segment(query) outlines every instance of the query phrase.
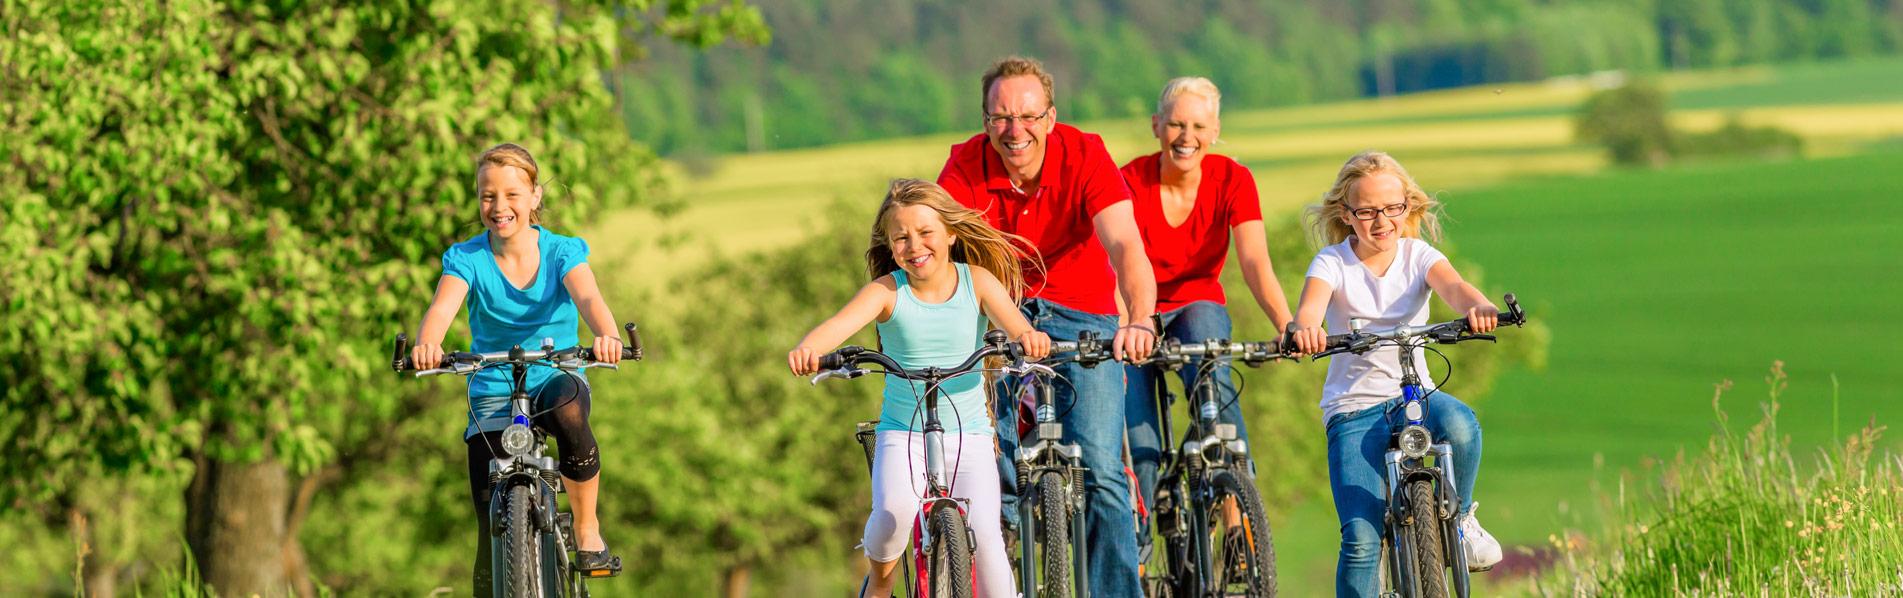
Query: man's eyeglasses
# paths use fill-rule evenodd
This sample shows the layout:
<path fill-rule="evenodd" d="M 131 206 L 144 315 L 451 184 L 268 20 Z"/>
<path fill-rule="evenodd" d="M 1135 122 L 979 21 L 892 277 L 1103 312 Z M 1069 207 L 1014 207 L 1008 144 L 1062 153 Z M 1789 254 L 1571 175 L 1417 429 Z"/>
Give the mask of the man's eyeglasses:
<path fill-rule="evenodd" d="M 1409 206 L 1404 202 L 1389 205 L 1379 208 L 1365 208 L 1350 210 L 1350 212 L 1356 219 L 1364 221 L 1373 220 L 1377 213 L 1391 219 L 1399 218 L 1409 211 Z"/>
<path fill-rule="evenodd" d="M 1035 124 L 1051 114 L 1052 108 L 1048 108 L 1039 114 L 1032 115 L 987 114 L 984 119 L 987 126 L 999 130 L 1006 129 L 1013 121 L 1027 128 Z"/>

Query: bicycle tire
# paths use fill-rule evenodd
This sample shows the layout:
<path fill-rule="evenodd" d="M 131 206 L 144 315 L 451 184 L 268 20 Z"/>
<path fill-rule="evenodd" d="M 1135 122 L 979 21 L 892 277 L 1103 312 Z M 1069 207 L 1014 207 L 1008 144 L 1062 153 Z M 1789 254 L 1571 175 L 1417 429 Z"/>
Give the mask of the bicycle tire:
<path fill-rule="evenodd" d="M 1210 559 L 1215 570 L 1213 587 L 1223 596 L 1243 595 L 1252 598 L 1273 598 L 1278 591 L 1272 535 L 1259 492 L 1247 478 L 1227 469 L 1214 469 L 1206 475 L 1212 491 L 1206 519 L 1208 527 L 1201 536 L 1214 543 L 1209 553 L 1222 557 Z M 1227 538 L 1228 530 L 1223 527 L 1222 507 L 1229 499 L 1233 499 L 1241 516 L 1242 543 L 1231 546 Z M 1239 595 L 1232 586 L 1235 579 L 1241 579 L 1243 587 Z"/>
<path fill-rule="evenodd" d="M 1422 598 L 1447 598 L 1448 594 L 1442 534 L 1442 522 L 1439 516 L 1437 497 L 1432 483 L 1426 480 L 1417 480 L 1406 484 L 1405 493 L 1407 497 L 1410 516 L 1402 527 L 1411 537 L 1411 549 L 1414 553 L 1413 563 Z"/>
<path fill-rule="evenodd" d="M 942 503 L 933 511 L 929 524 L 932 531 L 932 542 L 928 552 L 930 598 L 972 598 L 973 582 L 972 548 L 969 543 L 969 532 L 963 515 L 954 507 Z"/>
<path fill-rule="evenodd" d="M 540 537 L 531 519 L 531 506 L 533 488 L 527 484 L 516 484 L 510 488 L 507 495 L 508 505 L 504 533 L 505 539 L 505 560 L 507 571 L 507 596 L 511 598 L 539 598 L 540 590 L 541 554 Z"/>
<path fill-rule="evenodd" d="M 1039 536 L 1042 583 L 1035 595 L 1046 598 L 1071 598 L 1073 593 L 1070 567 L 1072 562 L 1070 530 L 1071 526 L 1069 505 L 1070 497 L 1065 487 L 1063 476 L 1055 472 L 1047 472 L 1040 477 L 1037 489 L 1039 505 Z"/>

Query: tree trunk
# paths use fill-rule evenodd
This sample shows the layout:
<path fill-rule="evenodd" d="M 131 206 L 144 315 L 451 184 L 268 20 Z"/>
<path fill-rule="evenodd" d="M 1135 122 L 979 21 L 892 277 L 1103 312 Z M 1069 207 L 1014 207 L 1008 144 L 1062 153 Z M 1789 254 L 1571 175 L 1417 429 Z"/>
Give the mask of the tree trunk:
<path fill-rule="evenodd" d="M 727 571 L 723 592 L 724 598 L 746 598 L 750 591 L 750 567 L 743 563 L 731 566 Z"/>
<path fill-rule="evenodd" d="M 278 598 L 286 596 L 288 588 L 283 554 L 286 529 L 285 512 L 290 496 L 286 470 L 267 452 L 265 458 L 255 463 L 227 462 L 200 455 L 192 483 L 187 490 L 187 540 L 202 579 L 222 596 Z"/>

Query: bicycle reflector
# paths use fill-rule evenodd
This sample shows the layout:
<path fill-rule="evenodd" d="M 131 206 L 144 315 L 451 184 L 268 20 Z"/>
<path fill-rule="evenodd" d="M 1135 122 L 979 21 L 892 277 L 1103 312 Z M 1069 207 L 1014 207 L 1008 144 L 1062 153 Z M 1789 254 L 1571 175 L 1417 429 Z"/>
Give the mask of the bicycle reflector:
<path fill-rule="evenodd" d="M 1403 428 L 1399 435 L 1398 447 L 1407 458 L 1418 459 L 1425 455 L 1431 446 L 1431 437 L 1427 429 L 1419 425 L 1410 425 Z"/>
<path fill-rule="evenodd" d="M 502 432 L 501 439 L 502 448 L 508 456 L 519 456 L 527 452 L 532 443 L 533 435 L 527 426 L 519 423 L 512 423 Z"/>

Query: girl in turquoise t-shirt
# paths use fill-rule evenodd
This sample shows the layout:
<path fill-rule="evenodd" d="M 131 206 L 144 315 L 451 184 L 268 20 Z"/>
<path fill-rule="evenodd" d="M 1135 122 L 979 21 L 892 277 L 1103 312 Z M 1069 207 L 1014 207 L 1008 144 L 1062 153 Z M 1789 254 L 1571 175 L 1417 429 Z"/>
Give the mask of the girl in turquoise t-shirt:
<path fill-rule="evenodd" d="M 789 367 L 796 376 L 818 372 L 820 357 L 875 320 L 883 351 L 904 368 L 955 367 L 980 348 L 989 316 L 1034 359 L 1049 351 L 1050 337 L 1033 329 L 1015 305 L 1024 290 L 1019 247 L 1030 247 L 1026 241 L 987 226 L 981 213 L 961 206 L 939 185 L 916 179 L 895 179 L 877 215 L 866 257 L 871 281 L 836 314 L 815 328 L 788 355 Z M 862 587 L 862 596 L 890 596 L 894 584 L 893 571 L 904 549 L 924 484 L 922 384 L 887 376 L 872 472 L 872 509 L 862 542 L 873 573 Z M 976 535 L 976 597 L 1007 598 L 1016 595 L 1000 526 L 1000 481 L 982 377 L 964 376 L 945 383 L 940 412 L 947 433 L 945 463 L 953 464 L 951 494 L 969 501 L 968 521 Z"/>
<path fill-rule="evenodd" d="M 504 351 L 515 345 L 538 350 L 547 338 L 559 349 L 578 345 L 578 315 L 593 331 L 592 349 L 602 362 L 617 363 L 623 350 L 611 315 L 587 263 L 588 247 L 582 239 L 557 235 L 540 226 L 543 190 L 537 183 L 539 170 L 532 156 L 520 146 L 505 143 L 486 150 L 477 161 L 476 186 L 484 232 L 450 247 L 442 257 L 444 273 L 420 327 L 412 356 L 417 369 L 434 368 L 444 355 L 441 342 L 466 297 L 474 352 Z M 561 473 L 570 499 L 578 548 L 576 566 L 582 572 L 615 570 L 616 564 L 601 536 L 596 511 L 600 466 L 599 449 L 587 421 L 592 401 L 586 379 L 577 371 L 573 376 L 538 367 L 528 370 L 527 389 L 539 410 L 560 405 L 535 421 L 556 439 Z M 491 583 L 491 553 L 487 537 L 490 493 L 488 467 L 497 454 L 501 430 L 508 425 L 510 385 L 505 369 L 493 368 L 468 377 L 471 420 L 465 432 L 472 495 L 479 521 L 474 595 L 489 596 Z"/>

